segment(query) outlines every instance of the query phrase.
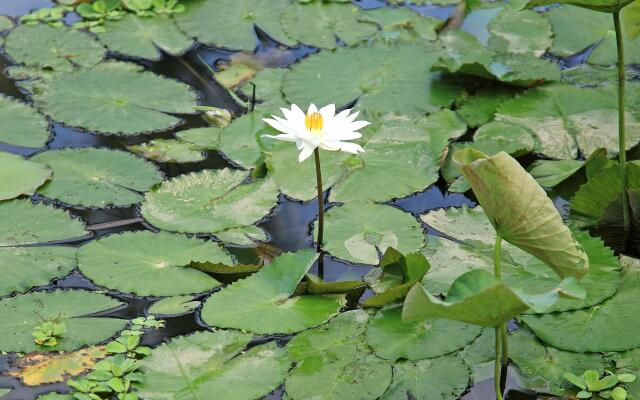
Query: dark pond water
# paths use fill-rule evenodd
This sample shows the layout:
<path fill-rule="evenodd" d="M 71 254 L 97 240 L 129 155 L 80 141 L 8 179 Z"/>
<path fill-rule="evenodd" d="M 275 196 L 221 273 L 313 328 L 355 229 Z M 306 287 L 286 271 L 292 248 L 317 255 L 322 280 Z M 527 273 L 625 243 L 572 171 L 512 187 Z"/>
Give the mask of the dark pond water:
<path fill-rule="evenodd" d="M 213 67 L 217 61 L 229 58 L 233 53 L 229 51 L 201 46 L 179 58 L 167 56 L 155 63 L 144 62 L 145 66 L 152 71 L 187 83 L 201 92 L 203 104 L 230 109 L 237 115 L 243 111 L 217 83 L 208 77 L 207 69 L 200 61 L 199 56 Z M 270 244 L 284 251 L 292 251 L 311 246 L 310 224 L 317 216 L 316 202 L 302 203 L 281 197 L 278 207 L 259 224 L 271 237 Z M 127 145 L 146 141 L 153 137 L 171 137 L 175 131 L 206 125 L 199 117 L 189 117 L 183 125 L 171 131 L 133 137 L 113 137 L 96 135 L 53 123 L 53 136 L 46 149 L 65 147 L 94 146 L 124 149 Z M 86 220 L 93 235 L 70 242 L 69 245 L 79 245 L 93 238 L 125 230 L 153 229 L 140 218 L 136 207 L 106 209 L 101 210 L 67 207 L 71 213 Z M 439 208 L 475 204 L 472 199 L 460 194 L 447 193 L 443 181 L 422 192 L 390 202 L 391 204 L 415 215 Z M 260 35 L 254 56 L 271 66 L 286 66 L 317 50 L 306 46 L 284 49 L 266 36 Z M 144 335 L 144 344 L 152 346 L 175 336 L 207 328 L 194 313 L 167 319 L 165 328 Z M 177 164 L 158 163 L 167 178 L 202 169 L 234 167 L 216 152 L 210 152 L 206 160 L 197 163 Z M 64 392 L 69 390 L 64 384 L 45 385 L 34 388 L 21 386 L 17 379 L 0 377 L 0 387 L 16 388 L 2 400 L 30 400 L 45 392 L 56 391 Z M 325 256 L 325 277 L 328 281 L 359 279 L 370 270 L 371 266 L 346 264 Z M 135 297 L 109 292 L 114 296 L 124 301 L 126 305 L 108 314 L 127 319 L 143 315 L 155 299 Z M 0 0 L 0 13 L 15 17 L 27 13 L 31 10 L 52 5 L 51 0 Z M 51 290 L 55 288 L 78 288 L 99 289 L 75 269 L 71 274 L 37 290 Z M 462 398 L 466 400 L 485 400 L 494 398 L 492 381 L 477 382 Z M 518 390 L 516 371 L 510 369 L 507 375 L 508 399 L 536 399 L 534 395 Z M 420 13 L 446 19 L 453 13 L 454 7 L 412 6 Z M 0 92 L 29 101 L 12 80 L 0 74 Z M 481 13 L 464 23 L 463 29 L 477 32 L 488 16 Z M 239 248 L 228 249 L 242 261 L 255 258 L 251 251 Z M 29 149 L 0 145 L 0 149 L 28 155 L 45 149 Z M 373 8 L 385 6 L 384 2 L 377 0 L 362 0 L 354 2 L 364 8 Z M 0 357 L 0 372 L 6 370 L 11 356 Z M 268 395 L 267 399 L 273 400 L 282 398 L 282 388 Z M 10 63 L 0 54 L 0 69 L 4 70 Z M 566 203 L 559 198 L 556 205 L 562 209 Z M 423 227 L 430 234 L 438 234 L 427 226 Z M 280 341 L 287 341 L 287 337 L 276 337 Z M 261 341 L 275 339 L 262 337 Z M 573 63 L 580 60 L 568 60 Z"/>

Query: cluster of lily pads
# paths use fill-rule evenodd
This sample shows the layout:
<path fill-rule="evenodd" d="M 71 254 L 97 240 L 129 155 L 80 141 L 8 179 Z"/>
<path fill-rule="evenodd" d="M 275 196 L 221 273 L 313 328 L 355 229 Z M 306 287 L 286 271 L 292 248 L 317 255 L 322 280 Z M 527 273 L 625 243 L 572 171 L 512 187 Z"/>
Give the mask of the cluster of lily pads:
<path fill-rule="evenodd" d="M 640 315 L 634 309 L 640 294 L 640 263 L 636 257 L 619 256 L 585 228 L 615 226 L 622 232 L 627 208 L 634 227 L 640 190 L 640 162 L 619 158 L 616 29 L 609 15 L 568 5 L 524 9 L 526 1 L 471 1 L 453 8 L 447 21 L 418 13 L 427 0 L 367 10 L 343 0 L 252 0 L 116 1 L 98 0 L 30 14 L 19 21 L 0 17 L 1 46 L 11 65 L 4 71 L 20 91 L 20 99 L 0 95 L 0 351 L 9 353 L 9 369 L 2 372 L 27 386 L 66 381 L 75 392 L 42 394 L 40 400 L 137 399 L 260 398 L 281 387 L 287 399 L 457 399 L 473 384 L 500 374 L 509 361 L 517 368 L 522 388 L 557 396 L 640 398 L 640 383 L 632 378 L 640 372 Z M 311 202 L 316 196 L 314 163 L 301 162 L 291 145 L 263 139 L 273 131 L 261 119 L 292 103 L 312 103 L 356 107 L 372 124 L 362 130 L 364 154 L 323 153 L 322 173 L 328 204 L 322 249 L 336 260 L 370 267 L 362 280 L 327 282 L 311 273 L 320 256 L 311 248 L 276 250 L 259 260 L 239 261 L 243 251 L 261 253 L 271 239 L 263 224 L 288 201 Z M 147 228 L 97 236 L 79 215 L 87 211 L 134 207 Z M 425 208 L 413 214 L 401 208 L 404 201 L 436 184 L 473 195 L 478 207 Z M 624 112 L 627 133 L 621 146 L 632 154 L 640 139 L 640 88 L 628 66 Z M 157 319 L 194 314 L 202 331 L 174 337 L 152 348 L 140 345 L 150 328 L 164 329 Z M 621 10 L 628 64 L 639 63 L 638 0 Z M 152 71 L 153 61 L 175 59 L 198 75 L 207 88 L 193 86 Z M 212 84 L 244 111 L 217 110 L 212 126 L 199 117 L 205 107 L 203 92 Z M 116 147 L 59 146 L 56 141 L 61 128 L 81 135 L 115 138 Z M 153 302 L 131 326 L 116 313 L 137 296 Z M 225 59 L 204 69 L 195 64 L 212 47 L 224 49 Z M 69 274 L 91 280 L 91 288 L 56 284 Z M 58 14 L 74 11 L 84 19 L 74 28 L 65 25 Z M 165 177 L 169 165 L 192 166 L 191 172 Z M 225 168 L 203 168 L 215 153 L 224 159 Z M 302 232 L 310 247 L 319 228 L 304 226 Z M 550 199 L 566 206 L 563 221 Z M 630 2 L 601 0 L 615 8 Z M 515 319 L 518 329 L 507 330 L 506 323 Z"/>

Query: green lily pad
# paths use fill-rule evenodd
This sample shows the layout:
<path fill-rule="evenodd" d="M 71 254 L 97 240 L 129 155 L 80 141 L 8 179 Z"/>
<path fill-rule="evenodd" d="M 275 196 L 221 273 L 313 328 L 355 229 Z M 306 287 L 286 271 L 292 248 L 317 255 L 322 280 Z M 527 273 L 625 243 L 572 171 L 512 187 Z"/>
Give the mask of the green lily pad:
<path fill-rule="evenodd" d="M 52 172 L 50 168 L 43 164 L 24 159 L 22 156 L 10 153 L 0 152 L 0 182 L 2 182 L 2 186 L 0 190 L 0 200 L 6 200 L 25 195 L 31 195 L 45 182 L 51 178 Z"/>
<path fill-rule="evenodd" d="M 640 349 L 633 349 L 621 354 L 615 361 L 617 373 L 630 373 L 638 376 L 640 373 Z M 629 395 L 633 396 L 633 398 L 640 396 L 640 380 L 636 379 L 635 381 L 626 385 Z"/>
<path fill-rule="evenodd" d="M 453 73 L 460 73 L 479 77 L 494 81 L 501 82 L 517 86 L 529 87 L 544 82 L 560 80 L 560 70 L 557 64 L 534 56 L 530 54 L 503 54 L 493 52 L 486 48 L 473 36 L 469 33 L 461 30 L 452 30 L 440 36 L 440 41 L 442 45 L 442 55 L 438 66 Z"/>
<path fill-rule="evenodd" d="M 105 55 L 106 49 L 93 37 L 86 33 L 66 27 L 55 27 L 45 24 L 38 24 L 34 25 L 19 25 L 8 34 L 3 47 L 7 53 L 16 63 L 28 66 L 59 71 L 71 71 L 76 67 L 90 67 L 99 63 Z"/>
<path fill-rule="evenodd" d="M 287 107 L 288 105 L 284 99 L 281 90 L 281 84 L 288 69 L 282 68 L 264 68 L 256 73 L 254 77 L 245 85 L 241 88 L 243 93 L 250 99 L 253 92 L 253 85 L 255 85 L 257 103 L 254 107 L 269 113 L 273 112 L 281 107 Z"/>
<path fill-rule="evenodd" d="M 81 271 L 96 284 L 125 293 L 132 293 L 143 296 L 170 296 L 202 292 L 217 287 L 220 283 L 206 274 L 188 266 L 192 262 L 211 262 L 232 264 L 232 259 L 221 247 L 214 243 L 167 232 L 153 233 L 149 231 L 139 231 L 113 235 L 93 241 L 81 247 L 78 254 L 78 263 Z"/>
<path fill-rule="evenodd" d="M 0 218 L 3 222 L 0 232 L 0 246 L 12 246 L 59 241 L 88 235 L 81 220 L 71 218 L 67 211 L 42 204 L 34 204 L 27 200 L 0 201 Z"/>
<path fill-rule="evenodd" d="M 201 304 L 201 302 L 193 300 L 193 296 L 186 295 L 188 296 L 173 296 L 164 298 L 154 303 L 149 307 L 148 312 L 150 314 L 164 316 L 173 316 L 185 314 L 191 312 Z"/>
<path fill-rule="evenodd" d="M 435 399 L 448 400 L 458 399 L 468 387 L 470 379 L 469 369 L 463 360 L 454 355 L 450 355 L 437 358 L 417 361 L 400 361 L 394 365 L 393 372 L 394 377 L 389 388 L 380 399 L 387 400 L 405 400 L 410 395 L 412 399 L 421 400 L 431 400 Z"/>
<path fill-rule="evenodd" d="M 120 302 L 102 294 L 81 290 L 59 290 L 52 292 L 34 292 L 0 300 L 0 316 L 4 322 L 0 337 L 0 350 L 10 352 L 29 352 L 41 350 L 34 342 L 32 333 L 36 327 L 47 321 L 56 321 L 64 323 L 67 328 L 58 340 L 58 345 L 47 350 L 55 350 L 72 351 L 82 346 L 95 344 L 107 339 L 126 326 L 127 320 L 99 317 L 85 317 L 83 316 L 120 306 Z"/>
<path fill-rule="evenodd" d="M 143 71 L 141 67 L 125 63 L 104 63 L 89 69 L 85 69 L 77 72 L 56 74 L 39 86 L 38 92 L 33 96 L 35 105 L 53 119 L 64 124 L 106 134 L 131 135 L 168 129 L 181 123 L 181 119 L 169 114 L 193 114 L 196 103 L 196 93 L 186 84 L 165 78 L 150 72 Z"/>
<path fill-rule="evenodd" d="M 9 16 L 5 15 L 0 15 L 0 32 L 3 32 L 13 27 L 14 26 L 14 22 L 13 21 Z"/>
<path fill-rule="evenodd" d="M 339 315 L 327 324 L 300 334 L 291 341 L 288 346 L 290 357 L 297 363 L 284 384 L 289 399 L 307 399 L 312 397 L 320 399 L 353 398 L 371 399 L 379 397 L 387 388 L 391 380 L 391 364 L 372 355 L 361 339 L 368 319 L 367 313 L 361 310 L 354 310 Z"/>
<path fill-rule="evenodd" d="M 41 147 L 45 145 L 49 138 L 48 123 L 44 117 L 37 112 L 37 110 L 21 102 L 2 95 L 0 95 L 0 118 L 3 122 L 0 128 L 0 142 L 7 143 L 13 145 L 27 147 Z"/>
<path fill-rule="evenodd" d="M 128 150 L 152 160 L 162 162 L 183 163 L 203 161 L 206 158 L 202 149 L 191 143 L 179 140 L 171 139 L 155 139 L 142 144 L 127 146 Z"/>
<path fill-rule="evenodd" d="M 414 43 L 426 40 L 433 41 L 437 40 L 437 30 L 443 26 L 444 21 L 437 18 L 422 16 L 412 10 L 405 8 L 382 7 L 365 11 L 363 19 L 374 22 L 380 26 L 376 39 L 387 43 Z"/>
<path fill-rule="evenodd" d="M 482 332 L 480 327 L 450 320 L 436 319 L 431 321 L 409 322 L 403 321 L 401 316 L 402 306 L 380 310 L 371 320 L 367 330 L 367 343 L 371 346 L 378 357 L 392 361 L 400 359 L 415 360 L 438 357 L 458 350 L 470 343 Z"/>
<path fill-rule="evenodd" d="M 184 233 L 217 233 L 230 229 L 246 227 L 263 218 L 277 203 L 277 190 L 273 179 L 259 180 L 247 183 L 251 173 L 246 171 L 223 169 L 221 170 L 207 170 L 180 176 L 164 182 L 146 194 L 146 198 L 141 207 L 142 216 L 157 228 Z"/>
<path fill-rule="evenodd" d="M 215 46 L 236 49 L 253 50 L 257 45 L 257 38 L 254 32 L 254 25 L 267 32 L 269 36 L 281 43 L 288 45 L 294 44 L 283 31 L 280 22 L 280 17 L 287 4 L 287 0 L 195 0 L 187 3 L 185 12 L 176 14 L 174 18 L 179 28 L 188 35 L 197 38 L 199 42 Z"/>
<path fill-rule="evenodd" d="M 388 247 L 392 247 L 404 254 L 418 251 L 424 244 L 424 237 L 421 225 L 413 216 L 391 206 L 371 203 L 349 203 L 342 206 L 332 208 L 325 214 L 325 242 L 323 248 L 335 257 L 355 263 L 375 264 L 379 263 L 378 250 L 384 252 Z M 314 232 L 314 237 L 317 237 L 317 223 Z"/>
<path fill-rule="evenodd" d="M 349 3 L 341 3 L 317 1 L 304 4 L 300 3 L 294 4 L 285 8 L 281 18 L 282 27 L 288 36 L 307 45 L 328 49 L 335 49 L 338 45 L 337 39 L 349 46 L 353 46 L 375 34 L 377 30 L 377 25 L 362 18 L 364 14 L 359 7 Z"/>
<path fill-rule="evenodd" d="M 253 168 L 258 164 L 261 154 L 258 138 L 261 131 L 267 126 L 262 120 L 263 115 L 257 112 L 253 112 L 244 115 L 234 120 L 224 128 L 221 128 L 217 134 L 210 134 L 210 131 L 199 131 L 200 137 L 191 136 L 191 141 L 200 143 L 205 149 L 216 150 L 220 151 L 225 157 L 234 163 L 244 168 Z"/>
<path fill-rule="evenodd" d="M 98 37 L 110 50 L 124 55 L 153 60 L 159 60 L 162 55 L 160 50 L 172 55 L 180 55 L 192 46 L 193 40 L 180 31 L 168 15 L 156 15 L 152 17 L 139 18 L 132 14 L 126 14 L 122 19 L 115 21 L 106 20 L 104 26 L 105 32 L 98 33 Z"/>
<path fill-rule="evenodd" d="M 429 238 L 429 242 L 423 251 L 429 260 L 432 268 L 422 281 L 423 286 L 433 293 L 445 293 L 451 283 L 460 275 L 475 268 L 482 268 L 488 271 L 493 270 L 493 246 L 495 242 L 495 232 L 486 216 L 480 207 L 472 209 L 464 207 L 460 209 L 451 208 L 434 211 L 420 217 L 427 225 L 456 239 L 456 242 L 445 238 Z M 589 270 L 579 283 L 587 290 L 587 297 L 582 300 L 561 298 L 545 312 L 563 311 L 588 307 L 601 302 L 615 294 L 620 281 L 620 266 L 618 260 L 599 238 L 591 237 L 585 232 L 573 231 L 574 238 L 583 248 L 589 259 Z M 507 243 L 502 243 L 503 279 L 511 286 L 524 289 L 529 293 L 540 293 L 558 286 L 561 281 L 549 267 L 538 259 Z"/>
<path fill-rule="evenodd" d="M 497 109 L 503 102 L 515 96 L 519 91 L 509 86 L 504 85 L 498 86 L 491 84 L 481 88 L 471 95 L 467 93 L 463 93 L 456 101 L 456 111 L 466 123 L 470 127 L 474 128 L 488 123 L 492 120 Z"/>
<path fill-rule="evenodd" d="M 640 275 L 633 273 L 626 278 L 618 292 L 611 298 L 598 305 L 583 309 L 545 315 L 528 315 L 521 318 L 541 340 L 557 348 L 570 351 L 585 352 L 623 351 L 640 346 L 640 316 L 634 310 L 640 291 Z"/>
<path fill-rule="evenodd" d="M 413 120 L 407 117 L 397 116 L 385 118 L 379 128 L 369 135 L 364 146 L 364 152 L 352 157 L 342 164 L 344 177 L 335 184 L 331 192 L 330 200 L 337 202 L 373 201 L 380 202 L 403 197 L 422 190 L 436 182 L 439 177 L 438 171 L 440 163 L 449 140 L 459 137 L 466 132 L 466 126 L 454 112 L 449 110 L 441 110 L 425 118 Z"/>
<path fill-rule="evenodd" d="M 142 201 L 143 195 L 139 192 L 145 192 L 162 180 L 162 175 L 154 165 L 130 154 L 125 152 L 100 148 L 66 148 L 66 149 L 47 151 L 34 156 L 32 160 L 47 164 L 53 171 L 55 178 L 37 191 L 50 199 L 56 199 L 67 204 L 79 205 L 91 207 L 126 206 Z"/>
<path fill-rule="evenodd" d="M 206 149 L 216 149 L 219 145 L 219 141 L 220 129 L 212 126 L 210 127 L 194 128 L 175 132 L 179 140 L 190 143 L 199 148 Z"/>
<path fill-rule="evenodd" d="M 581 169 L 585 164 L 585 162 L 581 160 L 535 160 L 529 167 L 528 171 L 536 180 L 540 185 L 546 188 L 553 188 L 573 175 Z"/>
<path fill-rule="evenodd" d="M 249 277 L 235 282 L 206 300 L 202 309 L 202 320 L 212 326 L 238 329 L 264 334 L 297 332 L 324 322 L 337 313 L 344 304 L 344 298 L 340 296 L 322 296 L 310 295 L 291 297 L 297 286 L 317 258 L 317 254 L 309 248 L 295 253 L 287 253 L 275 258 L 272 263 L 265 266 Z"/>
<path fill-rule="evenodd" d="M 245 352 L 242 351 L 252 338 L 252 335 L 233 331 L 220 331 L 216 332 L 198 332 L 191 335 L 176 338 L 155 348 L 143 362 L 141 369 L 145 376 L 145 381 L 138 385 L 138 394 L 145 399 L 158 400 L 170 398 L 199 399 L 209 398 L 212 393 L 225 399 L 234 400 L 246 400 L 260 398 L 276 388 L 284 379 L 290 366 L 290 362 L 284 349 L 276 346 L 275 342 L 256 346 Z"/>
<path fill-rule="evenodd" d="M 231 228 L 221 231 L 215 233 L 216 237 L 221 241 L 227 244 L 231 244 L 241 246 L 255 246 L 256 242 L 267 242 L 270 236 L 261 228 L 253 225 L 244 226 L 235 228 Z"/>
<path fill-rule="evenodd" d="M 598 89 L 582 88 L 564 84 L 554 84 L 532 89 L 523 95 L 503 103 L 496 114 L 496 119 L 522 125 L 531 130 L 536 140 L 536 151 L 552 158 L 563 159 L 575 159 L 580 151 L 585 158 L 600 148 L 604 148 L 614 157 L 618 152 L 618 124 L 616 95 L 613 88 Z M 640 124 L 630 112 L 626 114 L 627 127 L 626 147 L 628 149 L 640 142 Z"/>
<path fill-rule="evenodd" d="M 35 246 L 33 247 L 0 247 L 0 268 L 3 278 L 0 282 L 0 296 L 8 295 L 14 292 L 23 292 L 33 287 L 48 284 L 52 279 L 66 275 L 77 266 L 76 249 L 72 247 L 52 246 Z"/>
<path fill-rule="evenodd" d="M 506 7 L 488 24 L 488 29 L 491 35 L 489 39 L 489 47 L 496 51 L 517 54 L 531 54 L 537 57 L 541 57 L 551 45 L 553 33 L 549 21 L 542 15 L 534 11 L 528 10 L 520 10 L 515 7 Z"/>
<path fill-rule="evenodd" d="M 582 247 L 574 240 L 570 231 L 564 224 L 560 215 L 545 192 L 517 161 L 503 151 L 489 158 L 482 153 L 471 149 L 466 149 L 455 153 L 454 159 L 471 185 L 491 224 L 504 240 L 538 258 L 549 266 L 561 278 L 571 277 L 580 278 L 588 272 L 589 261 Z"/>
<path fill-rule="evenodd" d="M 529 8 L 548 5 L 556 3 L 567 4 L 573 5 L 586 8 L 597 11 L 612 13 L 618 11 L 633 1 L 634 0 L 530 0 L 525 6 Z"/>
<path fill-rule="evenodd" d="M 423 45 L 409 45 L 387 46 L 378 44 L 351 49 L 339 48 L 334 52 L 323 52 L 304 59 L 293 67 L 284 77 L 282 89 L 288 101 L 302 106 L 309 103 L 345 105 L 356 99 L 362 108 L 373 113 L 381 113 L 396 112 L 414 116 L 436 111 L 451 104 L 460 91 L 460 83 L 439 73 L 430 73 L 431 68 L 437 60 L 438 55 L 436 50 Z M 407 59 L 415 62 L 407 63 Z"/>

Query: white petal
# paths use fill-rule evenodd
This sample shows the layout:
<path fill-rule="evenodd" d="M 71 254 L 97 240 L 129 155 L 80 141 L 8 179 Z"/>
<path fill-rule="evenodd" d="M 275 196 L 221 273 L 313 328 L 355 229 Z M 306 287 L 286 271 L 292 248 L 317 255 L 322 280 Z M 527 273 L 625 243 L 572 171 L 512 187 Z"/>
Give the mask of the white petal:
<path fill-rule="evenodd" d="M 293 136 L 288 134 L 283 134 L 279 135 L 262 135 L 262 137 L 263 137 L 280 140 L 289 141 L 295 141 L 298 139 Z"/>
<path fill-rule="evenodd" d="M 355 143 L 343 142 L 339 142 L 340 148 L 341 151 L 350 153 L 355 154 L 359 152 L 364 152 L 364 149 L 359 145 Z"/>
<path fill-rule="evenodd" d="M 308 158 L 314 153 L 315 147 L 307 143 L 305 143 L 299 155 L 299 162 L 302 162 Z"/>
<path fill-rule="evenodd" d="M 318 112 L 318 110 L 316 106 L 312 103 L 311 103 L 308 109 L 307 114 L 307 115 L 313 113 Z"/>
<path fill-rule="evenodd" d="M 265 122 L 275 129 L 279 131 L 290 135 L 295 136 L 297 131 L 288 125 L 287 121 L 286 121 L 274 116 L 274 118 L 278 118 L 277 120 L 275 119 L 270 119 L 266 118 L 262 120 Z"/>
<path fill-rule="evenodd" d="M 344 141 L 358 139 L 362 137 L 362 134 L 358 132 L 346 131 L 336 131 L 334 132 L 325 134 L 324 141 Z"/>
<path fill-rule="evenodd" d="M 335 105 L 333 104 L 329 104 L 319 110 L 319 112 L 322 116 L 325 123 L 326 125 L 329 121 L 333 120 L 333 118 L 335 114 Z"/>
<path fill-rule="evenodd" d="M 338 141 L 325 141 L 320 143 L 319 144 L 318 148 L 319 147 L 325 150 L 332 151 L 338 151 L 341 149 Z"/>
<path fill-rule="evenodd" d="M 356 121 L 349 124 L 349 130 L 354 131 L 356 131 L 365 127 L 371 124 L 371 123 L 367 121 L 362 120 L 360 121 Z"/>

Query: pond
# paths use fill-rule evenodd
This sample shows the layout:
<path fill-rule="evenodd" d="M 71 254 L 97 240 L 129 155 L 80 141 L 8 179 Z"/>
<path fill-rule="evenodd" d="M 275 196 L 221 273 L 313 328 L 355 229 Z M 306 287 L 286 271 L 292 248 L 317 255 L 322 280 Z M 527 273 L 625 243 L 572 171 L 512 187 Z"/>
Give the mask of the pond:
<path fill-rule="evenodd" d="M 60 2 L 66 9 L 49 0 L 6 0 L 0 3 L 1 66 L 0 137 L 0 278 L 0 398 L 4 400 L 165 399 L 494 399 L 494 334 L 508 319 L 509 365 L 500 371 L 506 399 L 573 398 L 580 389 L 563 376 L 592 370 L 621 377 L 603 391 L 618 386 L 640 399 L 640 386 L 629 377 L 640 370 L 640 313 L 633 312 L 640 296 L 638 229 L 624 230 L 621 209 L 625 197 L 634 223 L 639 182 L 640 102 L 640 39 L 627 32 L 626 137 L 628 184 L 620 195 L 615 33 L 610 15 L 568 5 L 546 5 L 523 11 L 524 1 L 383 1 L 205 0 Z M 291 102 L 306 110 L 311 101 L 321 107 L 334 102 L 338 111 L 320 115 L 319 130 L 343 109 L 359 110 L 358 120 L 370 121 L 355 141 L 365 152 L 316 151 L 322 170 L 324 237 L 320 261 L 315 256 L 319 214 L 314 161 L 299 161 L 295 146 L 263 136 L 278 134 L 262 118 L 292 115 Z M 459 287 L 486 279 L 479 272 L 494 271 L 497 257 L 510 298 L 490 299 L 472 315 L 403 322 L 420 287 L 433 310 L 468 299 Z M 485 170 L 474 180 L 475 164 L 461 159 L 463 155 L 502 164 L 490 173 L 501 178 L 483 186 Z M 480 321 L 482 313 L 504 317 L 514 300 L 520 308 L 499 325 Z M 310 133 L 318 126 L 307 113 L 303 119 Z M 541 233 L 547 219 L 555 221 L 552 234 Z M 519 242 L 522 230 L 529 234 L 527 245 Z"/>

